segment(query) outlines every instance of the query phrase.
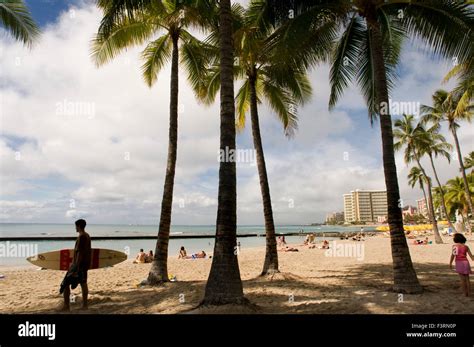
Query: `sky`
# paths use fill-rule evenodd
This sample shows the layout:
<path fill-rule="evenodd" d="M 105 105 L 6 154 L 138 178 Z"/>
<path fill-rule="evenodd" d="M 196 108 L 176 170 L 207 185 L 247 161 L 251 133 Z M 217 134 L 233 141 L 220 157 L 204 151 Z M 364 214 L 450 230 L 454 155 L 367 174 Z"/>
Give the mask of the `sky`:
<path fill-rule="evenodd" d="M 93 2 L 85 0 L 27 0 L 34 18 L 41 25 L 42 33 L 40 40 L 30 50 L 15 42 L 0 28 L 0 222 L 67 223 L 84 217 L 91 223 L 158 224 L 168 145 L 169 67 L 165 68 L 153 88 L 148 88 L 141 77 L 140 47 L 130 49 L 102 68 L 95 67 L 90 56 L 90 44 L 101 17 Z M 329 66 L 323 64 L 309 72 L 313 88 L 313 99 L 299 110 L 299 128 L 294 137 L 286 138 L 276 115 L 263 103 L 260 108 L 260 123 L 276 224 L 303 224 L 323 221 L 327 213 L 343 210 L 342 195 L 356 189 L 384 189 L 379 123 L 370 126 L 364 101 L 356 87 L 351 85 L 334 110 L 328 112 L 329 86 Z M 186 74 L 180 73 L 178 154 L 172 222 L 176 225 L 214 224 L 217 210 L 219 127 L 218 101 L 210 107 L 198 104 L 186 80 Z M 442 85 L 441 81 L 453 63 L 431 57 L 415 43 L 407 41 L 401 61 L 399 80 L 391 95 L 392 103 L 430 104 L 432 93 L 439 88 L 451 88 L 452 84 Z M 237 162 L 238 204 L 238 224 L 263 224 L 263 213 L 257 169 L 254 161 Z M 423 193 L 408 186 L 406 176 L 409 170 L 399 152 L 396 158 L 401 195 L 405 205 L 415 205 Z M 457 161 L 437 159 L 436 164 L 442 182 L 459 174 Z M 462 124 L 459 136 L 464 155 L 473 150 L 473 124 Z M 253 158 L 253 145 L 250 128 L 238 133 L 237 148 Z M 444 127 L 443 132 L 451 143 L 453 139 Z"/>

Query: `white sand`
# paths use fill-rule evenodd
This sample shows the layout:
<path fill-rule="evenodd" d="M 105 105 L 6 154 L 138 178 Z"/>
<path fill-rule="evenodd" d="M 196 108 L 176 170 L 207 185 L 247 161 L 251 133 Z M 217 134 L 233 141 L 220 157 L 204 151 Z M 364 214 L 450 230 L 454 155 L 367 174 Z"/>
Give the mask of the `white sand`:
<path fill-rule="evenodd" d="M 423 295 L 399 295 L 391 291 L 392 271 L 389 237 L 371 237 L 364 242 L 335 241 L 339 244 L 364 246 L 363 261 L 353 257 L 327 256 L 324 250 L 297 246 L 301 252 L 289 253 L 279 252 L 280 269 L 282 273 L 269 278 L 258 277 L 263 265 L 264 248 L 242 249 L 239 260 L 245 295 L 252 303 L 257 304 L 257 313 L 467 313 L 474 313 L 474 299 L 462 297 L 458 275 L 448 267 L 452 241 L 446 237 L 444 245 L 410 246 L 411 255 L 420 280 L 425 290 Z M 174 257 L 169 259 L 169 272 L 177 276 L 179 281 L 156 288 L 138 288 L 137 284 L 147 276 L 150 264 L 134 265 L 130 260 L 114 267 L 89 271 L 90 306 L 89 313 L 179 313 L 192 311 L 203 297 L 205 285 L 211 263 L 210 259 L 180 260 Z M 38 271 L 34 268 L 18 269 L 0 267 L 0 272 L 6 277 L 0 280 L 0 313 L 53 313 L 61 306 L 62 298 L 57 291 L 65 272 L 48 270 Z M 200 309 L 196 312 L 215 312 L 238 313 L 247 311 L 237 307 L 224 307 L 220 309 Z M 77 302 L 72 305 L 72 312 L 77 314 L 80 304 L 80 287 L 73 291 L 77 296 Z"/>

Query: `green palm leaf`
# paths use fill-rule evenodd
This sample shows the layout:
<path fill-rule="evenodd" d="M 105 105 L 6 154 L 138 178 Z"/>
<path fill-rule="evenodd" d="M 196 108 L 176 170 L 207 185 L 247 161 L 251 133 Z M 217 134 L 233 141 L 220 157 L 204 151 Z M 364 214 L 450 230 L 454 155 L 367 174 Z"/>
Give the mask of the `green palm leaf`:
<path fill-rule="evenodd" d="M 116 56 L 129 47 L 142 44 L 147 41 L 156 30 L 156 26 L 151 21 L 144 18 L 136 18 L 132 19 L 126 18 L 122 18 L 120 22 L 114 23 L 111 29 L 106 33 L 99 31 L 92 41 L 91 54 L 96 66 L 100 66 L 114 59 Z"/>
<path fill-rule="evenodd" d="M 142 56 L 144 63 L 142 66 L 142 74 L 145 81 L 150 87 L 156 82 L 158 74 L 165 64 L 169 61 L 171 57 L 172 43 L 169 34 L 165 34 L 154 41 L 150 42 L 142 52 Z"/>
<path fill-rule="evenodd" d="M 286 136 L 292 136 L 297 129 L 297 106 L 292 96 L 288 91 L 283 89 L 272 81 L 267 79 L 262 82 L 262 92 L 265 96 L 266 101 L 275 112 L 283 125 Z"/>
<path fill-rule="evenodd" d="M 23 0 L 0 0 L 0 23 L 4 28 L 8 30 L 13 37 L 28 46 L 31 46 L 33 42 L 39 35 L 40 31 Z"/>
<path fill-rule="evenodd" d="M 245 126 L 246 120 L 246 115 L 250 108 L 250 84 L 248 79 L 246 79 L 240 88 L 236 96 L 236 108 L 237 120 L 236 125 L 238 130 L 242 130 Z"/>
<path fill-rule="evenodd" d="M 331 68 L 330 75 L 331 90 L 329 104 L 330 108 L 333 108 L 342 94 L 344 90 L 349 84 L 351 80 L 355 79 L 357 72 L 357 62 L 361 55 L 361 46 L 363 46 L 366 39 L 365 33 L 366 29 L 361 18 L 354 15 L 350 20 L 335 51 L 334 56 L 332 59 L 333 63 Z"/>
<path fill-rule="evenodd" d="M 181 37 L 183 42 L 181 46 L 181 63 L 186 69 L 188 77 L 188 81 L 196 95 L 199 99 L 200 94 L 205 87 L 207 70 L 208 65 L 209 66 L 213 56 L 216 56 L 216 51 L 215 47 L 210 46 L 199 40 L 187 31 L 181 29 Z"/>

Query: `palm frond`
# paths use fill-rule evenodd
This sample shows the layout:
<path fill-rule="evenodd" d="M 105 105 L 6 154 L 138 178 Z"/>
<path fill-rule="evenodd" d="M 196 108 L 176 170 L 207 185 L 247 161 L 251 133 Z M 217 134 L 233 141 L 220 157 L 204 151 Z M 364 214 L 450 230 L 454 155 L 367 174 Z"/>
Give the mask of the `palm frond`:
<path fill-rule="evenodd" d="M 246 79 L 240 88 L 236 96 L 236 111 L 237 117 L 236 126 L 239 131 L 245 128 L 246 119 L 246 115 L 249 110 L 250 106 L 250 83 L 248 79 Z"/>
<path fill-rule="evenodd" d="M 365 36 L 366 28 L 361 18 L 356 15 L 354 15 L 350 20 L 339 42 L 334 54 L 332 68 L 331 66 L 330 77 L 331 90 L 329 104 L 330 108 L 334 107 L 345 89 L 351 81 L 355 79 L 358 72 L 357 69 L 357 62 L 361 55 L 361 46 L 365 43 L 366 34 Z"/>
<path fill-rule="evenodd" d="M 207 74 L 207 69 L 210 65 L 213 56 L 218 55 L 218 50 L 214 47 L 210 46 L 199 40 L 188 32 L 183 29 L 181 31 L 181 38 L 183 42 L 181 46 L 181 63 L 185 68 L 187 72 L 188 80 L 195 94 L 199 97 L 199 95 L 205 87 Z"/>
<path fill-rule="evenodd" d="M 170 60 L 172 51 L 172 42 L 168 33 L 149 43 L 143 51 L 142 56 L 144 63 L 142 66 L 142 74 L 145 81 L 150 87 L 156 82 L 158 74 L 165 64 Z"/>
<path fill-rule="evenodd" d="M 404 9 L 404 17 L 402 22 L 405 27 L 408 34 L 415 38 L 421 39 L 431 50 L 435 54 L 451 60 L 455 56 L 461 63 L 470 58 L 473 50 L 474 38 L 473 28 L 474 20 L 474 8 L 466 2 L 446 0 L 413 0 L 408 3 L 402 5 L 398 4 L 393 5 Z"/>
<path fill-rule="evenodd" d="M 297 128 L 297 105 L 295 101 L 287 90 L 281 88 L 273 83 L 273 81 L 264 79 L 266 80 L 262 80 L 262 93 L 269 105 L 275 112 L 283 125 L 285 135 L 290 137 L 293 136 Z"/>
<path fill-rule="evenodd" d="M 106 33 L 99 30 L 92 42 L 91 47 L 91 56 L 97 67 L 107 63 L 115 58 L 116 56 L 129 47 L 145 43 L 155 31 L 158 28 L 147 18 L 142 17 L 133 19 L 123 18 L 119 21 L 113 24 L 112 28 Z"/>
<path fill-rule="evenodd" d="M 0 3 L 0 24 L 17 40 L 23 42 L 26 46 L 31 46 L 40 33 L 40 31 L 23 0 L 2 0 Z"/>

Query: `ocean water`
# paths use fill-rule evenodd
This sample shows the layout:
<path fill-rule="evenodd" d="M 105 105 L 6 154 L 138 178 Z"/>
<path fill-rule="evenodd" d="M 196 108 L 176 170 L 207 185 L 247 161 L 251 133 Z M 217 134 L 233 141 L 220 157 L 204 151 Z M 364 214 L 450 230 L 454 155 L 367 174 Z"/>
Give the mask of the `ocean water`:
<path fill-rule="evenodd" d="M 26 261 L 26 257 L 40 253 L 74 247 L 74 241 L 57 241 L 45 240 L 43 241 L 12 241 L 0 242 L 0 267 L 5 266 L 27 266 L 32 264 Z M 0 237 L 19 236 L 23 237 L 32 236 L 42 236 L 46 237 L 61 236 L 76 236 L 74 224 L 37 224 L 15 223 L 0 223 Z M 150 225 L 135 225 L 91 224 L 86 227 L 87 232 L 92 236 L 120 236 L 157 235 L 158 226 Z M 92 240 L 92 247 L 118 250 L 127 253 L 133 259 L 141 247 L 147 252 L 155 249 L 156 240 L 152 239 L 138 240 L 123 239 L 121 240 Z M 178 254 L 180 247 L 184 246 L 189 254 L 198 252 L 203 250 L 207 253 L 213 253 L 214 239 L 170 239 L 169 248 L 169 255 L 173 256 Z M 300 232 L 327 232 L 331 231 L 348 232 L 360 231 L 360 227 L 320 226 L 294 225 L 276 226 L 276 233 Z M 265 246 L 265 230 L 263 225 L 238 226 L 237 234 L 256 233 L 259 237 L 244 237 L 238 238 L 242 248 Z M 206 226 L 202 225 L 194 226 L 176 225 L 171 228 L 171 235 L 188 235 L 192 234 L 215 235 L 215 226 L 210 225 Z M 286 241 L 290 244 L 301 244 L 306 236 L 287 236 Z M 367 232 L 371 228 L 364 228 Z"/>

